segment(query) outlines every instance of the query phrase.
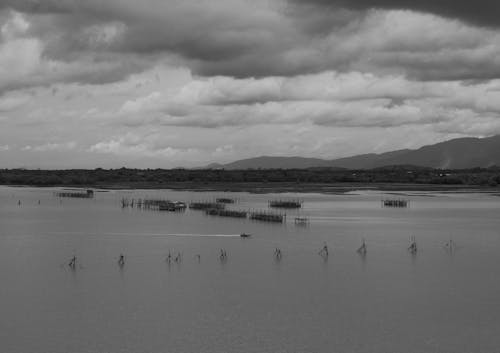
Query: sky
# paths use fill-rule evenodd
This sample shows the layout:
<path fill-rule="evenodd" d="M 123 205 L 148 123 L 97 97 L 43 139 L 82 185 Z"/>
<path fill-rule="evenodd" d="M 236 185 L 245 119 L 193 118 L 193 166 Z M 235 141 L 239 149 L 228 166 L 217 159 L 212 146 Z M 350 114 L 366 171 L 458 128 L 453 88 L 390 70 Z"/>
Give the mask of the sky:
<path fill-rule="evenodd" d="M 464 136 L 482 137 L 500 134 L 500 1 L 420 0 L 119 0 L 0 0 L 0 168 L 163 168 L 203 166 L 215 162 L 224 163 L 263 155 L 312 157 L 331 159 L 366 153 L 377 153 L 421 146 Z"/>

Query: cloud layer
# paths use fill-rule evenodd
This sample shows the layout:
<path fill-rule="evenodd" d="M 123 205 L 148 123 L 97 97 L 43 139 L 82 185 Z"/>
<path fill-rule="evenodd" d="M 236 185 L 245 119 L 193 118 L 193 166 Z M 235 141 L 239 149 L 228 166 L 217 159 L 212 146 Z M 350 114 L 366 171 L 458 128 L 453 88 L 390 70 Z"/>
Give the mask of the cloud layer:
<path fill-rule="evenodd" d="M 21 12 L 4 11 L 2 57 L 4 66 L 12 65 L 7 54 L 25 59 L 16 65 L 17 74 L 35 76 L 32 80 L 34 84 L 62 81 L 101 83 L 121 80 L 129 74 L 166 61 L 170 63 L 189 67 L 193 72 L 202 75 L 224 75 L 242 77 L 312 73 L 327 70 L 345 71 L 354 70 L 400 73 L 423 79 L 485 79 L 500 74 L 499 56 L 500 38 L 496 29 L 471 26 L 458 20 L 404 10 L 384 11 L 379 8 L 396 7 L 394 2 L 351 2 L 344 9 L 341 2 L 334 6 L 321 2 L 303 2 L 299 5 L 281 0 L 269 1 L 221 0 L 214 2 L 203 1 L 191 2 L 150 0 L 138 3 L 131 0 L 45 1 L 17 0 L 3 5 Z M 419 2 L 417 9 L 433 9 L 433 5 Z M 464 15 L 463 4 L 449 7 Z M 449 8 L 443 4 L 440 8 Z"/>
<path fill-rule="evenodd" d="M 211 1 L 145 0 L 140 2 L 129 0 L 2 0 L 0 5 L 0 155 L 7 165 L 55 165 L 54 156 L 62 165 L 127 164 L 146 166 L 198 165 L 213 161 L 224 161 L 263 154 L 305 155 L 331 158 L 360 153 L 412 147 L 464 135 L 483 136 L 500 133 L 500 22 L 496 15 L 500 5 L 492 1 L 479 1 L 472 3 L 444 1 L 345 1 L 225 0 Z"/>
<path fill-rule="evenodd" d="M 314 4 L 318 6 L 329 8 L 347 8 L 360 10 L 373 8 L 393 10 L 396 9 L 403 9 L 436 14 L 445 17 L 457 19 L 483 26 L 491 26 L 495 27 L 500 25 L 500 20 L 497 15 L 500 11 L 500 2 L 493 0 L 465 1 L 449 0 L 423 0 L 419 1 L 409 0 L 309 0 L 305 1 L 299 0 L 294 0 L 298 4 Z"/>

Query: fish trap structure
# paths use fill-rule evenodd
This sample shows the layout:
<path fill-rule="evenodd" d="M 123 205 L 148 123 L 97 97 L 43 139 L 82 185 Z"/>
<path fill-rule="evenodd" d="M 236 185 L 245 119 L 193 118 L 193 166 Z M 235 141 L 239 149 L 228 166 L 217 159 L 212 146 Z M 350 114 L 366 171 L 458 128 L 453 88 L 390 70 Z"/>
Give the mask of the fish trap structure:
<path fill-rule="evenodd" d="M 241 218 L 247 218 L 248 214 L 248 212 L 244 211 L 231 210 L 221 209 L 207 209 L 205 212 L 207 215 L 224 217 Z"/>
<path fill-rule="evenodd" d="M 271 208 L 276 208 L 293 209 L 297 209 L 302 207 L 303 202 L 299 200 L 271 200 L 273 201 L 269 201 L 268 206 Z"/>
<path fill-rule="evenodd" d="M 121 200 L 121 204 L 122 208 L 131 208 L 138 207 L 139 209 L 138 204 L 140 204 L 142 208 L 142 201 L 141 199 L 137 200 L 133 199 L 123 198 Z"/>
<path fill-rule="evenodd" d="M 237 201 L 235 199 L 231 198 L 226 198 L 220 197 L 222 198 L 216 198 L 216 202 L 218 203 L 227 204 L 233 204 Z"/>
<path fill-rule="evenodd" d="M 309 218 L 305 217 L 295 217 L 294 220 L 294 224 L 298 226 L 305 226 L 309 225 Z"/>
<path fill-rule="evenodd" d="M 122 204 L 122 208 L 134 208 L 146 210 L 166 211 L 177 212 L 181 212 L 185 210 L 187 206 L 184 202 L 178 201 L 174 201 L 158 199 L 129 199 L 123 198 L 121 202 Z"/>
<path fill-rule="evenodd" d="M 161 211 L 180 212 L 185 211 L 187 207 L 187 206 L 184 202 L 176 201 L 165 201 L 167 202 L 163 202 L 158 205 L 158 210 Z"/>
<path fill-rule="evenodd" d="M 198 210 L 206 210 L 213 209 L 220 210 L 225 209 L 225 204 L 221 203 L 213 202 L 209 202 L 203 201 L 205 202 L 190 202 L 189 205 L 189 209 Z"/>
<path fill-rule="evenodd" d="M 284 223 L 286 220 L 286 215 L 269 212 L 264 212 L 258 211 L 256 212 L 251 212 L 249 218 L 252 220 L 267 222 L 278 223 Z"/>
<path fill-rule="evenodd" d="M 397 208 L 408 208 L 410 204 L 409 200 L 401 199 L 383 199 L 385 200 L 381 200 L 381 205 L 382 207 Z"/>
<path fill-rule="evenodd" d="M 85 191 L 76 191 L 72 192 L 68 191 L 64 192 L 56 192 L 54 193 L 56 197 L 65 198 L 82 198 L 89 199 L 94 197 L 94 191 L 89 189 Z"/>

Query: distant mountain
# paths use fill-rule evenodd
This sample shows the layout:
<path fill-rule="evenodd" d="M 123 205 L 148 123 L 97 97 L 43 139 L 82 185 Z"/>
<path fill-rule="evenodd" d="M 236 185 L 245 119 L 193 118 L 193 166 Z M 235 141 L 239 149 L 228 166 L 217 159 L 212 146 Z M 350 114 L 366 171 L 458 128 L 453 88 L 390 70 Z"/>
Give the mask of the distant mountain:
<path fill-rule="evenodd" d="M 405 160 L 400 158 L 412 150 L 400 150 L 378 154 L 366 154 L 329 161 L 330 165 L 339 166 L 349 169 L 371 169 L 384 166 L 404 164 L 411 164 L 404 161 Z M 393 163 L 397 159 L 399 160 Z"/>
<path fill-rule="evenodd" d="M 224 165 L 219 163 L 212 163 L 207 166 L 203 168 L 207 169 L 220 169 L 224 168 Z"/>
<path fill-rule="evenodd" d="M 237 161 L 223 165 L 222 168 L 231 170 L 242 169 L 297 169 L 317 167 L 331 167 L 331 161 L 315 158 L 293 157 L 275 157 L 263 156 L 261 157 L 251 158 Z"/>
<path fill-rule="evenodd" d="M 413 165 L 444 169 L 459 169 L 479 167 L 485 167 L 500 166 L 500 134 L 492 137 L 479 139 L 480 138 L 462 138 L 422 147 L 416 150 L 412 150 L 398 157 L 388 159 L 385 162 L 391 165 L 404 163 Z"/>
<path fill-rule="evenodd" d="M 500 166 L 500 135 L 486 138 L 461 138 L 422 147 L 415 150 L 404 149 L 380 154 L 366 154 L 332 160 L 327 160 L 315 158 L 291 157 L 272 157 L 266 156 L 241 160 L 226 164 L 211 164 L 206 168 L 219 169 L 223 168 L 231 170 L 242 169 L 271 169 L 275 168 L 288 169 L 295 169 L 319 167 L 354 169 L 370 169 L 388 166 L 409 165 L 424 167 L 444 169 L 464 169 L 468 168 Z"/>

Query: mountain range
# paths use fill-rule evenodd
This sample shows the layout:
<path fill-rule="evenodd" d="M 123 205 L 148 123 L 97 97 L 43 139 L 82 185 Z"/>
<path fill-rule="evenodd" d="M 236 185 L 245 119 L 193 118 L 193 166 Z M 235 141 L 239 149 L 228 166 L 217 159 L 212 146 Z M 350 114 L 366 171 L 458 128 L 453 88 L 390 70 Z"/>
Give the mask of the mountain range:
<path fill-rule="evenodd" d="M 358 155 L 350 157 L 330 160 L 316 158 L 294 157 L 281 157 L 265 156 L 240 160 L 225 164 L 210 164 L 206 168 L 215 169 L 241 170 L 248 169 L 296 169 L 320 167 L 327 168 L 362 169 L 369 169 L 401 165 L 442 169 L 467 169 L 467 168 L 500 166 L 500 135 L 484 138 L 460 138 L 422 147 L 414 150 L 408 149 L 399 150 L 378 154 L 373 153 Z"/>

